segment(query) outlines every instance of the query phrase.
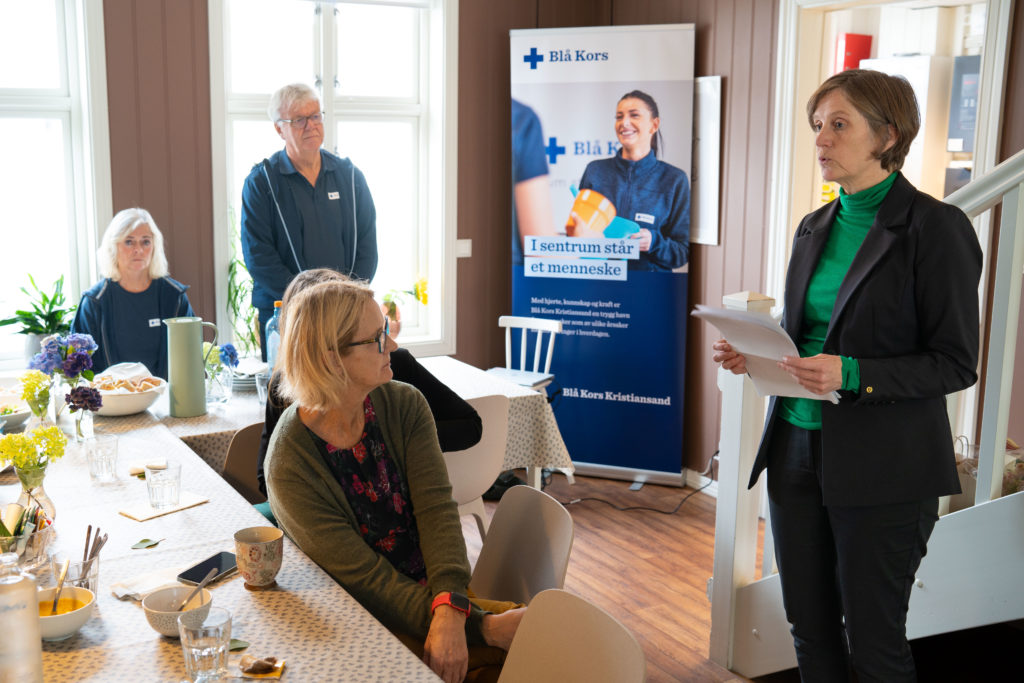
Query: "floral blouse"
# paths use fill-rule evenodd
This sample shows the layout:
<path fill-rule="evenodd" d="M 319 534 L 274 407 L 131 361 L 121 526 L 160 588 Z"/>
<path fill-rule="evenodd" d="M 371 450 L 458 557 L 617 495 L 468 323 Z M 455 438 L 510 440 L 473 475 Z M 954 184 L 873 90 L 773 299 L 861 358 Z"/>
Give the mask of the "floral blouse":
<path fill-rule="evenodd" d="M 364 431 L 359 442 L 350 449 L 339 449 L 310 432 L 330 470 L 342 488 L 359 524 L 358 531 L 367 544 L 391 563 L 399 572 L 424 585 L 427 579 L 425 565 L 419 543 L 419 536 L 407 486 L 397 465 L 387 451 L 371 400 L 367 397 L 364 403 Z"/>

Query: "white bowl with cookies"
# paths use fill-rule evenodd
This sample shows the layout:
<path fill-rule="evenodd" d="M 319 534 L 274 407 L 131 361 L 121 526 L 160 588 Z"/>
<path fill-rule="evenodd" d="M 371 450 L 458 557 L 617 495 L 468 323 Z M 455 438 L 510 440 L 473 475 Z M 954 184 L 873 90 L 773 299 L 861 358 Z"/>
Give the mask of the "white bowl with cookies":
<path fill-rule="evenodd" d="M 161 378 L 152 375 L 144 365 L 139 363 L 121 363 L 109 367 L 93 379 L 92 386 L 101 392 L 102 406 L 95 414 L 102 416 L 123 416 L 136 414 L 147 410 L 166 389 L 167 382 Z"/>

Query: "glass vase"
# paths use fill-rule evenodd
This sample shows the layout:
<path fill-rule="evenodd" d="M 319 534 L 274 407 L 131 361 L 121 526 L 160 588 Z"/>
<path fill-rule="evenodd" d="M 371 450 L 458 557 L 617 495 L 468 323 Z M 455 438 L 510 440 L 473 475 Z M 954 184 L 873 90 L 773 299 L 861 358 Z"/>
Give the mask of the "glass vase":
<path fill-rule="evenodd" d="M 229 367 L 223 366 L 214 373 L 208 375 L 206 381 L 206 399 L 208 404 L 227 403 L 230 398 L 232 393 L 233 375 L 233 370 Z"/>
<path fill-rule="evenodd" d="M 93 415 L 92 411 L 86 410 L 79 410 L 73 414 L 75 427 L 73 436 L 76 443 L 81 444 L 87 439 L 94 435 L 93 422 Z"/>
<path fill-rule="evenodd" d="M 36 467 L 27 467 L 23 468 L 15 467 L 15 471 L 22 487 L 17 503 L 27 509 L 33 506 L 41 507 L 46 515 L 51 521 L 55 520 L 55 505 L 46 493 L 43 487 L 43 483 L 46 472 L 46 464 Z"/>

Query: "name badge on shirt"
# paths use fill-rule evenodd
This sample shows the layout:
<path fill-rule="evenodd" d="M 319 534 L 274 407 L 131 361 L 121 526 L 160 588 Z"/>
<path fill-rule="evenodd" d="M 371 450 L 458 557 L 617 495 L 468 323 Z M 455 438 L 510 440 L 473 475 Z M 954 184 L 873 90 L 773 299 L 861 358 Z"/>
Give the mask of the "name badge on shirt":
<path fill-rule="evenodd" d="M 636 213 L 634 220 L 637 222 L 641 222 L 654 225 L 655 220 L 655 216 L 650 214 L 642 213 Z"/>
<path fill-rule="evenodd" d="M 340 196 L 339 192 L 328 192 L 327 196 L 329 200 L 338 200 Z"/>
<path fill-rule="evenodd" d="M 160 323 L 160 319 L 159 318 L 149 319 L 148 323 L 151 328 L 155 327 L 159 327 Z"/>

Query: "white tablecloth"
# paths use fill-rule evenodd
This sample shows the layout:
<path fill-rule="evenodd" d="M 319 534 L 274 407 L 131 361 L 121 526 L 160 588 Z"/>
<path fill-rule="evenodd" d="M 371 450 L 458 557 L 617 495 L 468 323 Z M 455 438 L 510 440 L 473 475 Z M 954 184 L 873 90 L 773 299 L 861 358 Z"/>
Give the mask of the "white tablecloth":
<path fill-rule="evenodd" d="M 119 417 L 96 417 L 94 423 L 97 431 L 124 433 L 161 423 L 183 441 L 217 472 L 223 472 L 228 447 L 233 436 L 240 429 L 251 424 L 264 421 L 265 413 L 254 391 L 235 391 L 228 403 L 207 405 L 207 415 L 187 418 L 172 417 L 169 413 L 168 397 L 166 392 L 146 411 L 134 415 Z"/>
<path fill-rule="evenodd" d="M 486 373 L 482 370 L 447 356 L 437 356 L 418 359 L 423 366 L 462 398 L 469 399 L 492 395 L 503 395 L 509 398 L 508 438 L 504 463 L 505 469 L 522 468 L 566 468 L 572 471 L 573 465 L 551 408 L 545 395 Z"/>
<path fill-rule="evenodd" d="M 185 674 L 180 642 L 160 636 L 150 628 L 139 603 L 115 599 L 109 585 L 165 567 L 186 567 L 224 549 L 234 552 L 233 535 L 237 529 L 268 524 L 264 518 L 163 425 L 153 424 L 120 434 L 119 442 L 118 481 L 107 484 L 91 483 L 83 455 L 73 450 L 49 467 L 44 486 L 56 507 L 57 547 L 74 555 L 82 552 L 87 524 L 100 527 L 110 537 L 101 554 L 98 601 L 95 614 L 75 636 L 61 643 L 43 643 L 44 672 L 47 683 L 66 681 L 180 681 Z M 259 592 L 245 590 L 241 576 L 229 577 L 211 586 L 214 604 L 228 608 L 233 614 L 233 636 L 251 643 L 248 652 L 258 656 L 272 655 L 287 660 L 284 681 L 438 681 L 432 672 L 286 537 L 283 565 L 275 589 Z M 141 523 L 117 514 L 124 505 L 147 500 L 145 481 L 127 475 L 128 467 L 165 454 L 182 461 L 182 489 L 210 498 L 209 503 Z M 20 490 L 16 477 L 9 471 L 0 476 L 0 503 L 13 502 Z M 154 548 L 134 550 L 130 546 L 143 538 L 164 539 Z"/>

